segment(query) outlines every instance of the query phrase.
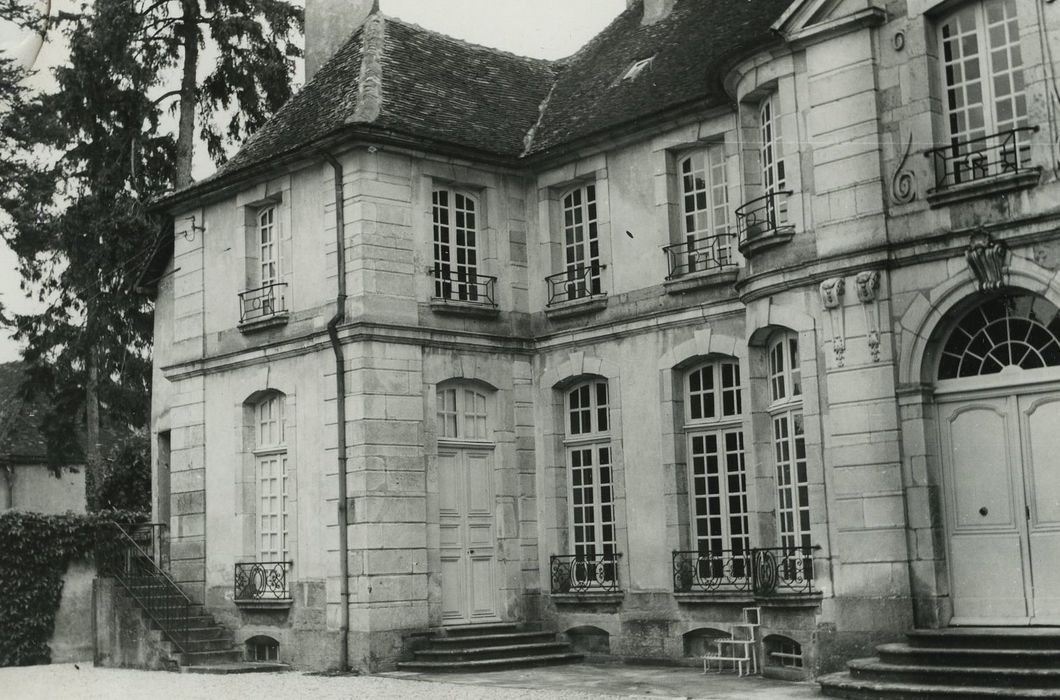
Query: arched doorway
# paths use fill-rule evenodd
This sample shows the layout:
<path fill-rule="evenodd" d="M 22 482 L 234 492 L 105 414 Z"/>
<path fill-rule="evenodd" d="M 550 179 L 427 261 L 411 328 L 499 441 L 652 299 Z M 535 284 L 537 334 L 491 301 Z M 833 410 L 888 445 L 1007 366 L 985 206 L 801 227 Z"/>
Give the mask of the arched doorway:
<path fill-rule="evenodd" d="M 1011 288 L 979 300 L 940 329 L 934 379 L 942 479 L 942 500 L 954 625 L 1060 625 L 1060 314 L 1057 307 L 1042 297 Z"/>

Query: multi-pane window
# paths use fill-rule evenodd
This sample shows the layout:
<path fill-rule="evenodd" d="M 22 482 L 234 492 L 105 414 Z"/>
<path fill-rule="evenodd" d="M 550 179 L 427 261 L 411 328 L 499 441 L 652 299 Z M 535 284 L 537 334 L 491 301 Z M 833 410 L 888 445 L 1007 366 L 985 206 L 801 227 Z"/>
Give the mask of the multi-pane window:
<path fill-rule="evenodd" d="M 601 293 L 601 261 L 597 214 L 596 186 L 591 184 L 571 190 L 562 198 L 564 241 L 564 253 L 567 296 L 572 299 Z"/>
<path fill-rule="evenodd" d="M 433 295 L 437 298 L 465 301 L 479 301 L 477 214 L 476 200 L 469 195 L 456 190 L 438 189 L 432 193 L 433 243 L 435 289 Z"/>
<path fill-rule="evenodd" d="M 276 206 L 269 206 L 258 212 L 257 219 L 258 242 L 259 246 L 260 282 L 261 287 L 273 284 L 279 281 L 279 259 L 276 220 Z"/>
<path fill-rule="evenodd" d="M 742 424 L 743 401 L 740 369 L 737 361 L 725 360 L 700 366 L 685 374 L 685 433 L 687 442 L 691 501 L 692 535 L 695 547 L 701 557 L 710 556 L 714 562 L 732 561 L 733 565 L 728 574 L 741 577 L 749 575 L 747 556 L 750 550 L 744 439 Z M 716 570 L 709 575 L 721 575 Z"/>
<path fill-rule="evenodd" d="M 683 241 L 688 243 L 690 254 L 702 255 L 707 249 L 716 260 L 712 261 L 719 266 L 730 263 L 732 255 L 732 241 L 724 236 L 718 239 L 716 245 L 708 248 L 694 244 L 695 240 L 714 235 L 727 233 L 729 226 L 729 209 L 724 152 L 722 145 L 718 144 L 693 153 L 679 161 Z M 698 267 L 690 262 L 689 269 Z"/>
<path fill-rule="evenodd" d="M 1020 143 L 1014 134 L 1011 140 L 1000 138 L 996 144 L 989 143 L 989 137 L 1026 126 L 1027 109 L 1016 0 L 989 0 L 965 4 L 940 22 L 939 31 L 948 133 L 953 156 L 966 156 L 962 162 L 954 162 L 952 176 L 955 182 L 993 175 L 1029 163 L 1030 143 Z"/>
<path fill-rule="evenodd" d="M 257 478 L 258 518 L 258 556 L 261 561 L 287 561 L 289 557 L 288 542 L 288 484 L 287 453 L 285 435 L 285 412 L 284 397 L 279 394 L 271 394 L 258 403 L 255 410 L 257 423 L 255 453 Z"/>
<path fill-rule="evenodd" d="M 570 511 L 571 534 L 574 553 L 579 559 L 590 560 L 598 558 L 612 559 L 616 553 L 616 516 L 611 444 L 610 437 L 608 383 L 600 379 L 580 384 L 566 393 L 566 429 L 565 444 L 570 480 Z"/>
<path fill-rule="evenodd" d="M 486 395 L 472 389 L 456 387 L 437 390 L 437 414 L 438 434 L 440 439 L 484 440 L 488 437 L 487 422 Z"/>
<path fill-rule="evenodd" d="M 788 551 L 811 547 L 808 467 L 807 462 L 797 336 L 791 333 L 783 333 L 770 344 L 769 360 L 772 436 L 778 500 L 778 528 L 781 546 Z"/>
<path fill-rule="evenodd" d="M 762 170 L 763 195 L 772 195 L 785 190 L 787 186 L 778 113 L 778 95 L 774 93 L 762 101 L 759 106 L 760 160 Z M 775 219 L 774 224 L 781 224 L 787 222 L 787 203 L 783 195 L 767 200 L 768 215 Z"/>

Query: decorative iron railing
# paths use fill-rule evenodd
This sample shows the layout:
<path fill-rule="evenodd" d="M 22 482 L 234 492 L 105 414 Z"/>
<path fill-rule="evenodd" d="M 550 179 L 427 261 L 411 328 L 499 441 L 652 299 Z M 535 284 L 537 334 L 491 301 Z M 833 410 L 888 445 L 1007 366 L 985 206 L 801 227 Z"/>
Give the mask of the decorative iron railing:
<path fill-rule="evenodd" d="M 576 266 L 568 267 L 565 271 L 546 277 L 546 282 L 548 286 L 548 297 L 547 306 L 552 306 L 557 303 L 587 298 L 602 294 L 602 284 L 601 273 L 607 266 L 596 263 L 588 265 L 580 264 Z"/>
<path fill-rule="evenodd" d="M 597 593 L 620 592 L 618 564 L 622 554 L 615 554 L 596 556 L 574 555 L 552 555 L 550 559 L 551 593 Z"/>
<path fill-rule="evenodd" d="M 96 548 L 97 568 L 101 576 L 113 577 L 175 646 L 182 652 L 186 651 L 184 644 L 188 641 L 189 620 L 194 604 L 183 591 L 156 562 L 154 555 L 144 548 L 126 531 L 127 527 L 111 521 L 100 530 Z M 155 533 L 163 530 L 151 528 L 139 530 L 141 543 L 145 532 Z M 150 546 L 150 551 L 161 551 L 161 543 L 155 543 Z"/>
<path fill-rule="evenodd" d="M 234 593 L 236 601 L 280 600 L 291 598 L 287 578 L 292 562 L 248 562 L 235 564 L 234 579 Z"/>
<path fill-rule="evenodd" d="M 684 242 L 666 246 L 663 250 L 667 257 L 668 267 L 667 281 L 690 274 L 712 270 L 735 268 L 734 250 L 736 243 L 736 235 L 726 232 L 698 238 L 689 235 Z"/>
<path fill-rule="evenodd" d="M 673 583 L 675 592 L 730 593 L 746 593 L 758 596 L 805 594 L 814 593 L 812 547 L 798 548 L 753 548 L 749 550 L 673 551 Z"/>
<path fill-rule="evenodd" d="M 240 305 L 240 323 L 265 319 L 287 311 L 285 298 L 287 283 L 279 282 L 269 284 L 239 293 Z"/>
<path fill-rule="evenodd" d="M 771 236 L 794 232 L 794 225 L 787 221 L 787 199 L 792 194 L 791 190 L 771 192 L 745 203 L 735 210 L 738 237 L 740 245 Z"/>
<path fill-rule="evenodd" d="M 439 299 L 472 303 L 490 306 L 496 306 L 496 286 L 497 278 L 493 276 L 482 275 L 464 270 L 453 270 L 447 267 L 435 267 L 431 273 L 434 279 L 434 298 Z"/>
<path fill-rule="evenodd" d="M 949 145 L 925 151 L 925 157 L 933 158 L 936 172 L 935 190 L 943 190 L 954 186 L 1001 175 L 1016 174 L 1031 171 L 1031 135 L 1040 131 L 1038 126 L 1013 129 L 982 137 L 953 142 Z"/>

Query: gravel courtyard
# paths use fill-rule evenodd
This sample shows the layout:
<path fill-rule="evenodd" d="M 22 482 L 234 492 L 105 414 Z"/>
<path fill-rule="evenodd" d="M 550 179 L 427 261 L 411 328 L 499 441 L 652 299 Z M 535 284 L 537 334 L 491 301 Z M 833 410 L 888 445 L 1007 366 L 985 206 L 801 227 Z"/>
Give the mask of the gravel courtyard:
<path fill-rule="evenodd" d="M 818 697 L 815 685 L 807 683 L 782 683 L 760 679 L 737 679 L 730 676 L 705 677 L 690 669 L 613 666 L 602 667 L 580 664 L 552 669 L 538 669 L 452 677 L 416 674 L 395 674 L 388 676 L 315 676 L 295 672 L 234 675 L 203 675 L 96 668 L 87 663 L 0 669 L 0 698 L 121 700 L 125 698 L 163 698 L 167 700 L 215 700 L 222 698 L 275 697 L 320 700 L 359 698 L 374 700 L 408 700 L 424 698 L 443 700 L 584 700 L 595 698 L 651 698 L 655 700 L 698 698 L 740 700 Z"/>

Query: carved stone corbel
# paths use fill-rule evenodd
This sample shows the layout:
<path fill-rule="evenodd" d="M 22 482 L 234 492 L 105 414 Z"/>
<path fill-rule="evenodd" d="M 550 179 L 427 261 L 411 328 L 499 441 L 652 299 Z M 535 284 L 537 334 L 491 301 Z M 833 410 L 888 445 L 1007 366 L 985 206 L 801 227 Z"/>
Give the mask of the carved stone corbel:
<path fill-rule="evenodd" d="M 978 287 L 981 292 L 1000 289 L 1005 284 L 1004 273 L 1004 268 L 1007 256 L 1007 248 L 1003 242 L 993 240 L 987 232 L 981 230 L 972 236 L 965 255 L 969 266 L 976 277 L 978 282 Z"/>
<path fill-rule="evenodd" d="M 844 367 L 845 343 L 845 322 L 842 303 L 842 299 L 845 291 L 845 282 L 843 278 L 831 278 L 822 282 L 820 286 L 820 292 L 822 303 L 830 318 L 832 340 L 837 366 Z"/>
<path fill-rule="evenodd" d="M 855 279 L 858 298 L 861 303 L 865 314 L 866 336 L 867 342 L 873 362 L 879 362 L 881 337 L 879 301 L 880 274 L 877 270 L 860 272 Z"/>

